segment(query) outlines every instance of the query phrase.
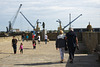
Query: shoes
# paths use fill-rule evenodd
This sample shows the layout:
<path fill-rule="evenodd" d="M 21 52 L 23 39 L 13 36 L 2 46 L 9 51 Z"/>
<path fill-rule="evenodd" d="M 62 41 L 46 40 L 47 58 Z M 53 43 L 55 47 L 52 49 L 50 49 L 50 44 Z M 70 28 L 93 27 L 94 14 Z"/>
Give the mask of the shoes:
<path fill-rule="evenodd" d="M 63 61 L 60 61 L 60 63 L 63 63 Z"/>
<path fill-rule="evenodd" d="M 64 61 L 65 60 L 61 60 L 60 63 L 63 63 Z"/>
<path fill-rule="evenodd" d="M 73 63 L 73 61 L 70 61 L 70 63 Z"/>
<path fill-rule="evenodd" d="M 73 60 L 70 60 L 70 63 L 73 63 Z"/>

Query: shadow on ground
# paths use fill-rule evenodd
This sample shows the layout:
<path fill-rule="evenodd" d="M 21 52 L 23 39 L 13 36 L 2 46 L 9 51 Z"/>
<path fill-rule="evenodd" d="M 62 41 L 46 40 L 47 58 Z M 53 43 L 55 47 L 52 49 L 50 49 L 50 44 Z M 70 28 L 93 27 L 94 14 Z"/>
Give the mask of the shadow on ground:
<path fill-rule="evenodd" d="M 32 50 L 34 48 L 24 48 L 22 49 L 28 50 Z"/>
<path fill-rule="evenodd" d="M 0 52 L 0 54 L 14 54 L 12 53 L 8 53 Z"/>
<path fill-rule="evenodd" d="M 100 62 L 95 61 L 97 60 L 97 57 L 92 55 L 88 55 L 86 56 L 75 56 L 73 63 L 70 63 L 68 59 L 67 63 L 65 67 L 100 67 Z"/>
<path fill-rule="evenodd" d="M 39 66 L 43 65 L 47 65 L 58 64 L 62 64 L 64 63 L 56 62 L 46 62 L 42 63 L 36 63 L 24 64 L 15 64 L 15 66 L 36 66 L 41 65 Z M 64 64 L 66 63 L 65 61 Z"/>

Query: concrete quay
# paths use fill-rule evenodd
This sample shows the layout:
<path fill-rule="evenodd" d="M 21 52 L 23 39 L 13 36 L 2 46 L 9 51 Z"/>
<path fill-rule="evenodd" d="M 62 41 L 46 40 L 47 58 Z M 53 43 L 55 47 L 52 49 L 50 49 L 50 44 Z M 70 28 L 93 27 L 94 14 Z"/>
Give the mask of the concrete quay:
<path fill-rule="evenodd" d="M 68 56 L 69 56 L 68 53 L 65 53 L 65 59 L 64 63 L 60 63 L 59 60 L 60 62 L 60 55 L 58 50 L 56 50 L 55 45 L 55 41 L 51 41 L 47 43 L 49 44 L 44 44 L 46 43 L 42 42 L 39 44 L 37 42 L 36 49 L 33 49 L 32 42 L 30 41 L 26 42 L 28 41 L 23 41 L 25 42 L 19 41 L 18 40 L 17 49 L 17 54 L 13 54 L 13 49 L 11 45 L 11 41 L 8 42 L 8 41 L 5 42 L 0 42 L 0 67 L 100 67 L 100 62 L 98 62 L 96 61 L 98 57 L 96 55 L 90 54 L 86 54 L 76 53 L 75 55 L 74 62 L 73 64 L 69 63 Z M 20 54 L 19 47 L 21 42 L 22 42 L 23 43 L 24 49 L 24 53 L 22 54 Z M 82 45 L 81 43 L 78 45 Z"/>

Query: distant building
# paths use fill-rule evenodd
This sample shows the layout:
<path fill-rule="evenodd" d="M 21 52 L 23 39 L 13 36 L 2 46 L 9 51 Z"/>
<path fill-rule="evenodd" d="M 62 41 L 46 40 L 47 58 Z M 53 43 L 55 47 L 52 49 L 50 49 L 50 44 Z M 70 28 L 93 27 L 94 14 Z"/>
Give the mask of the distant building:
<path fill-rule="evenodd" d="M 13 29 L 13 32 L 20 32 L 20 30 L 18 29 Z"/>
<path fill-rule="evenodd" d="M 90 26 L 90 21 L 88 26 L 87 24 L 87 28 L 74 28 L 74 31 L 77 32 L 88 32 L 86 31 L 93 32 L 100 32 L 100 28 L 92 28 L 91 24 Z"/>
<path fill-rule="evenodd" d="M 20 32 L 20 30 L 18 29 L 16 29 L 16 32 Z"/>
<path fill-rule="evenodd" d="M 74 28 L 74 31 L 77 32 L 84 32 L 88 31 L 87 28 Z M 93 28 L 93 32 L 100 32 L 100 28 Z"/>

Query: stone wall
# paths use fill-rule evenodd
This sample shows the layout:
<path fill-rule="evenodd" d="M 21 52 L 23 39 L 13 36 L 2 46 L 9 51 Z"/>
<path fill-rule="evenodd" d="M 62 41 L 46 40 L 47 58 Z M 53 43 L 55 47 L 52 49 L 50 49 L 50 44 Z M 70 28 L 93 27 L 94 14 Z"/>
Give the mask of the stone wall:
<path fill-rule="evenodd" d="M 99 33 L 91 32 L 83 32 L 82 35 L 82 40 L 85 45 L 86 45 L 90 52 L 94 52 L 92 51 L 95 50 L 98 45 L 100 40 L 98 36 L 98 33 L 100 35 Z"/>
<path fill-rule="evenodd" d="M 82 32 L 75 32 L 77 36 L 79 41 L 82 41 Z"/>
<path fill-rule="evenodd" d="M 100 46 L 100 31 L 98 34 L 98 43 Z"/>
<path fill-rule="evenodd" d="M 9 36 L 11 37 L 0 37 L 0 42 L 12 41 L 13 36 Z M 21 36 L 16 36 L 14 37 L 18 40 L 21 40 Z"/>
<path fill-rule="evenodd" d="M 49 33 L 47 34 L 49 39 L 50 40 L 56 40 L 57 36 L 57 33 Z M 76 34 L 78 38 L 79 41 L 82 41 L 82 33 L 81 32 L 77 32 Z"/>
<path fill-rule="evenodd" d="M 56 40 L 57 36 L 57 33 L 49 33 L 47 34 L 49 39 L 50 40 Z"/>

